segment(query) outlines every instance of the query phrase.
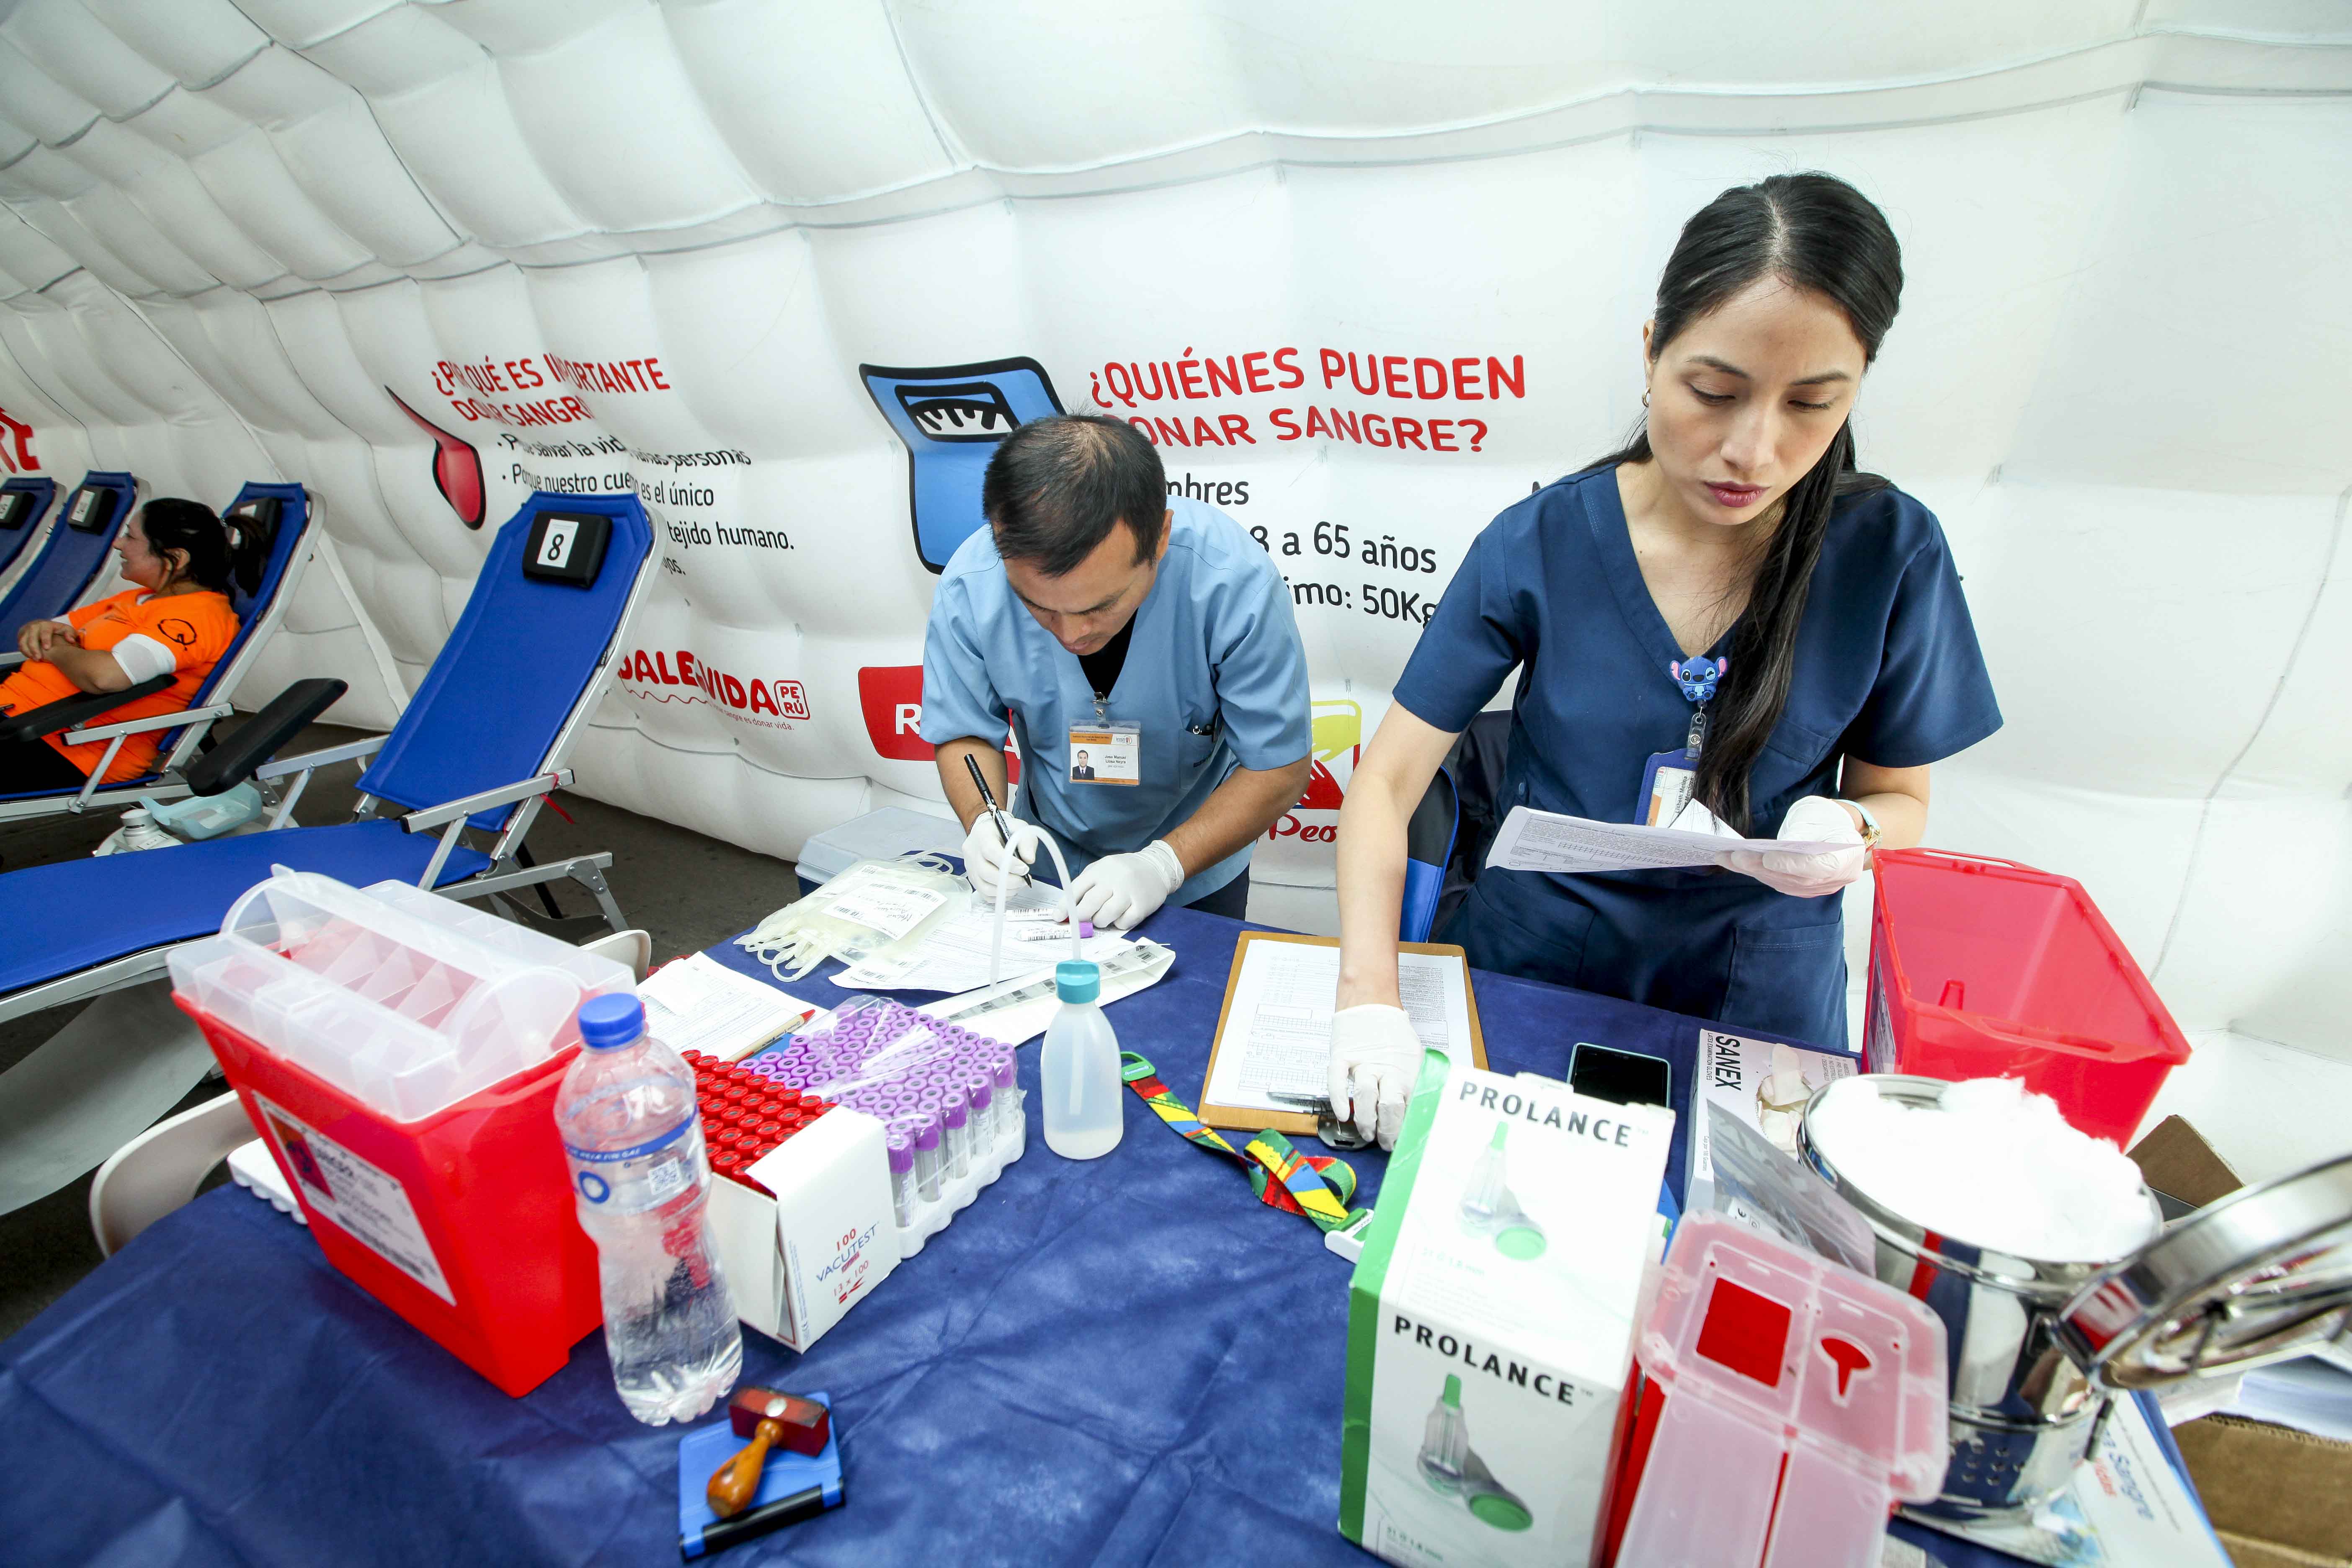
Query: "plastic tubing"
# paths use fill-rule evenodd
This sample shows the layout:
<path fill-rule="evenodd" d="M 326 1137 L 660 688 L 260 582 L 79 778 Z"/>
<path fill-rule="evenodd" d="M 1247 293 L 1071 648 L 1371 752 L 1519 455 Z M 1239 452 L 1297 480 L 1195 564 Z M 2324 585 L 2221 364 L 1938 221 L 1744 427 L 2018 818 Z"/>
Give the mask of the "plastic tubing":
<path fill-rule="evenodd" d="M 992 986 L 1002 979 L 1001 964 L 1010 867 L 1014 857 L 1008 852 L 1000 862 L 995 893 L 990 973 Z M 1069 927 L 1073 945 L 1072 959 L 1082 959 L 1084 954 L 1070 892 L 1071 877 L 1064 856 L 1054 837 L 1040 826 L 1031 825 L 1042 843 L 1050 852 L 1060 875 L 1064 920 Z"/>

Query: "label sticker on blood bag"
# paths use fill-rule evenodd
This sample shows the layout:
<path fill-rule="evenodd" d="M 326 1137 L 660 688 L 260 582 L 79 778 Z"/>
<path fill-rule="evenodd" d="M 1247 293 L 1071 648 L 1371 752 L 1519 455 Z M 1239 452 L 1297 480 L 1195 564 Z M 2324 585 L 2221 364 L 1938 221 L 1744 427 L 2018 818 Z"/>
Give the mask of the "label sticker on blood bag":
<path fill-rule="evenodd" d="M 1116 726 L 1092 729 L 1073 728 L 1069 732 L 1070 782 L 1076 783 L 1136 785 L 1140 784 L 1140 731 L 1139 728 Z"/>
<path fill-rule="evenodd" d="M 904 937 L 931 913 L 946 903 L 946 896 L 931 889 L 876 885 L 870 881 L 835 896 L 828 908 L 831 914 L 874 929 L 895 940 Z"/>
<path fill-rule="evenodd" d="M 403 1184 L 397 1178 L 323 1135 L 263 1097 L 256 1096 L 274 1143 L 299 1184 L 303 1199 L 315 1216 L 328 1220 L 413 1279 L 453 1306 L 454 1295 Z"/>

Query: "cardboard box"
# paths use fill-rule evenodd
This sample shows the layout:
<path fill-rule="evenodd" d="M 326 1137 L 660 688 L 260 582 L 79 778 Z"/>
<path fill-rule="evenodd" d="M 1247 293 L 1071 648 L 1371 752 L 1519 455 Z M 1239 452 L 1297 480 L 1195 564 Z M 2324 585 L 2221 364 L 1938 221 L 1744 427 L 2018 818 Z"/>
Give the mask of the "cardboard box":
<path fill-rule="evenodd" d="M 1734 1115 L 1793 1159 L 1797 1154 L 1797 1129 L 1804 1104 L 1812 1093 L 1833 1080 L 1856 1074 L 1862 1065 L 1856 1057 L 1759 1041 L 1714 1030 L 1702 1030 L 1685 1157 L 1689 1176 L 1685 1212 L 1698 1213 L 1713 1205 L 1712 1120 Z M 1728 1205 L 1735 1217 L 1746 1217 Z"/>
<path fill-rule="evenodd" d="M 791 1138 L 745 1173 L 777 1194 L 773 1200 L 724 1177 L 713 1177 L 708 1216 L 740 1321 L 796 1351 L 804 1351 L 898 1266 L 899 1252 L 883 1124 L 860 1112 L 838 1107 Z"/>
<path fill-rule="evenodd" d="M 1588 1561 L 1628 1365 L 1643 1272 L 1657 1226 L 1655 1206 L 1675 1122 L 1670 1110 L 1580 1098 L 1557 1081 L 1481 1073 L 1429 1052 L 1351 1283 L 1340 1528 L 1345 1536 L 1393 1563 L 1471 1568 L 1580 1568 Z"/>
<path fill-rule="evenodd" d="M 2208 1517 L 2238 1568 L 2346 1568 L 2352 1563 L 2352 1445 L 2241 1417 L 2216 1415 L 2176 1426 L 2172 1434 L 2203 1500 Z"/>

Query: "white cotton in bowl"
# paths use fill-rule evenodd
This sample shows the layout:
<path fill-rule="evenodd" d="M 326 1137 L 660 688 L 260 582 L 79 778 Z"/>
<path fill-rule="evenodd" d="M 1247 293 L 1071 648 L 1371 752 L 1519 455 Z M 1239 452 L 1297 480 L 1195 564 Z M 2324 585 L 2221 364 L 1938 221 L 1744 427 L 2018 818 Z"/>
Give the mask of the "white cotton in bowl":
<path fill-rule="evenodd" d="M 2053 1100 L 2011 1079 L 1978 1079 L 1946 1086 L 1939 1107 L 1915 1107 L 1879 1096 L 1876 1080 L 1865 1076 L 1836 1080 L 1811 1113 L 1813 1142 L 1843 1179 L 1884 1206 L 1926 1229 L 1996 1252 L 2037 1261 L 2105 1263 L 2137 1250 L 2155 1236 L 2161 1220 L 2137 1166 L 2120 1150 L 2066 1123 Z"/>

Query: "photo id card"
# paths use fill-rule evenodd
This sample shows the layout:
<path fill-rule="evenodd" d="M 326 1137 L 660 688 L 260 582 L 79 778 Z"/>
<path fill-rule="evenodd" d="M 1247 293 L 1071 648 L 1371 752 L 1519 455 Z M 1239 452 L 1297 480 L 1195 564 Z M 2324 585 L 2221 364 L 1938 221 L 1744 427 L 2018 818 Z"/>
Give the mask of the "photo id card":
<path fill-rule="evenodd" d="M 1696 763 L 1683 749 L 1652 754 L 1647 761 L 1635 822 L 1658 827 L 1671 825 L 1692 796 Z"/>
<path fill-rule="evenodd" d="M 1139 785 L 1140 782 L 1140 729 L 1115 725 L 1088 729 L 1072 728 L 1069 733 L 1069 781 L 1076 784 Z"/>

